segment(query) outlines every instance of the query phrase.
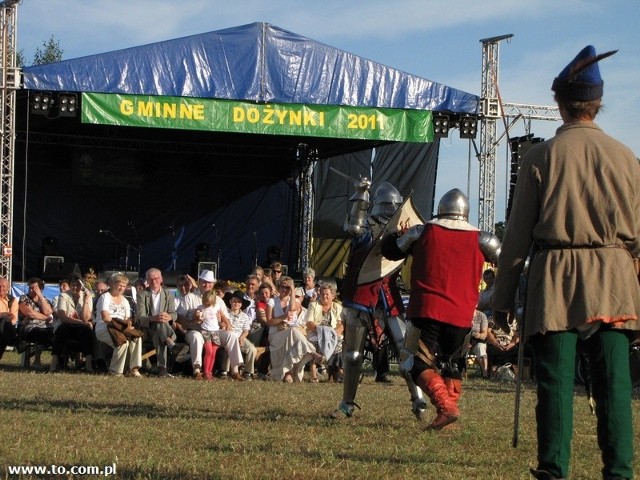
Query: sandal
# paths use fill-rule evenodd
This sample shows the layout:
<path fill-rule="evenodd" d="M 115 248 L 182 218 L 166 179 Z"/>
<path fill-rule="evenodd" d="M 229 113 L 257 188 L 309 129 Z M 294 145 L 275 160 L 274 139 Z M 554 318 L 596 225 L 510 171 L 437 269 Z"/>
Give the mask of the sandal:
<path fill-rule="evenodd" d="M 319 383 L 319 379 L 317 378 L 310 378 L 309 381 L 311 383 Z"/>

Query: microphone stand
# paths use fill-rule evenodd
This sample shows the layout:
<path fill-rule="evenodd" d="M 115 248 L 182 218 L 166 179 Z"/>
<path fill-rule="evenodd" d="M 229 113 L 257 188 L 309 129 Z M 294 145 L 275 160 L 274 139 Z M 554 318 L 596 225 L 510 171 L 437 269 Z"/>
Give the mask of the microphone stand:
<path fill-rule="evenodd" d="M 135 224 L 134 220 L 131 220 L 126 223 L 133 231 L 136 243 L 138 243 L 138 248 L 128 245 L 128 249 L 132 248 L 136 249 L 138 253 L 137 270 L 138 276 L 140 275 L 141 261 L 141 251 L 142 247 L 139 244 L 139 238 L 137 230 Z M 127 256 L 127 265 L 128 263 L 128 254 Z M 127 266 L 127 272 L 128 270 L 128 264 Z"/>
<path fill-rule="evenodd" d="M 127 271 L 128 265 L 129 256 L 129 252 L 131 245 L 123 240 L 115 236 L 112 231 L 108 230 L 101 230 L 100 232 L 107 236 L 111 238 L 118 244 L 122 246 L 125 246 L 125 271 Z"/>
<path fill-rule="evenodd" d="M 168 227 L 171 231 L 172 241 L 173 246 L 172 251 L 172 267 L 174 272 L 176 271 L 177 259 L 177 247 L 175 241 L 175 228 L 173 224 L 172 224 Z"/>
<path fill-rule="evenodd" d="M 253 265 L 255 268 L 258 264 L 258 251 L 257 234 L 256 230 L 253 230 L 254 250 L 254 260 Z"/>
<path fill-rule="evenodd" d="M 212 226 L 214 230 L 214 245 L 218 247 L 216 253 L 216 270 L 215 275 L 217 279 L 220 279 L 220 274 L 221 268 L 220 264 L 221 260 L 221 249 L 219 243 L 217 229 L 216 224 L 212 224 Z"/>

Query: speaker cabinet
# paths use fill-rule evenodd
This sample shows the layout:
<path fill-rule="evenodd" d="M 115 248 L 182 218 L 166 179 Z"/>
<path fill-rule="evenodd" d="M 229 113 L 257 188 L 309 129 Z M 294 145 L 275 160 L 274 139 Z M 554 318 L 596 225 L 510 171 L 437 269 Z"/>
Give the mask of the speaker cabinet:
<path fill-rule="evenodd" d="M 70 275 L 75 275 L 82 276 L 81 271 L 77 263 L 69 262 L 51 262 L 46 264 L 41 278 L 46 282 L 58 282 L 63 279 L 67 279 Z"/>

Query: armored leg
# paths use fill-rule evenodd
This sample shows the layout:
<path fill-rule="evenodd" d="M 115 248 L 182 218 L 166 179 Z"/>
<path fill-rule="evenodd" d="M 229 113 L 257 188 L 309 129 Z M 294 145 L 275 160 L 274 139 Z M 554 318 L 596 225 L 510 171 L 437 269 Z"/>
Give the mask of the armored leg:
<path fill-rule="evenodd" d="M 341 404 L 330 416 L 335 419 L 339 418 L 343 414 L 351 418 L 355 406 L 355 399 L 356 392 L 359 384 L 362 367 L 365 342 L 370 320 L 369 316 L 366 312 L 362 312 L 354 309 L 345 308 L 343 311 L 343 320 L 345 327 L 344 331 L 343 352 L 343 368 L 344 372 L 343 381 L 343 398 Z"/>
<path fill-rule="evenodd" d="M 343 351 L 344 365 L 343 392 L 343 401 L 350 403 L 354 402 L 361 374 L 366 336 L 369 326 L 369 316 L 366 312 L 362 312 L 351 309 L 345 309 L 344 314 L 345 327 Z"/>
<path fill-rule="evenodd" d="M 418 343 L 420 336 L 420 330 L 413 326 L 410 322 L 406 323 L 400 317 L 394 316 L 386 318 L 387 329 L 399 355 L 399 364 L 400 374 L 405 378 L 411 397 L 412 407 L 412 411 L 418 420 L 421 420 L 427 405 L 423 392 L 414 382 L 410 374 L 411 368 L 413 364 L 413 354 L 417 351 Z"/>

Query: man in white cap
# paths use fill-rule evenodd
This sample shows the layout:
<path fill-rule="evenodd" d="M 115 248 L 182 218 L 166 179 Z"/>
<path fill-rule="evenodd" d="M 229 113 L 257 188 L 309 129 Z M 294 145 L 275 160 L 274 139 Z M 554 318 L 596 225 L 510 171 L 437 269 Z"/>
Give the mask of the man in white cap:
<path fill-rule="evenodd" d="M 202 380 L 202 354 L 204 343 L 204 339 L 200 329 L 201 319 L 195 319 L 194 314 L 197 309 L 202 303 L 202 293 L 212 290 L 215 282 L 215 277 L 212 271 L 208 270 L 202 270 L 198 278 L 198 289 L 188 294 L 189 296 L 189 304 L 180 305 L 177 310 L 180 324 L 186 330 L 185 339 L 189 345 L 190 352 L 193 369 L 193 375 L 196 380 Z"/>
<path fill-rule="evenodd" d="M 632 151 L 602 131 L 593 121 L 601 106 L 603 83 L 597 62 L 616 52 L 595 55 L 595 47 L 588 45 L 559 74 L 552 86 L 563 122 L 552 139 L 534 145 L 523 158 L 499 260 L 492 302 L 494 313 L 512 310 L 521 273 L 530 254 L 523 335 L 528 337 L 534 351 L 537 392 L 536 416 L 538 449 L 536 469 L 530 471 L 535 478 L 545 480 L 567 478 L 570 463 L 577 345 L 581 341 L 590 358 L 590 375 L 597 419 L 597 443 L 602 451 L 603 479 L 628 479 L 633 477 L 633 431 L 629 353 L 630 338 L 640 329 L 640 287 L 633 261 L 640 256 L 640 166 Z"/>

